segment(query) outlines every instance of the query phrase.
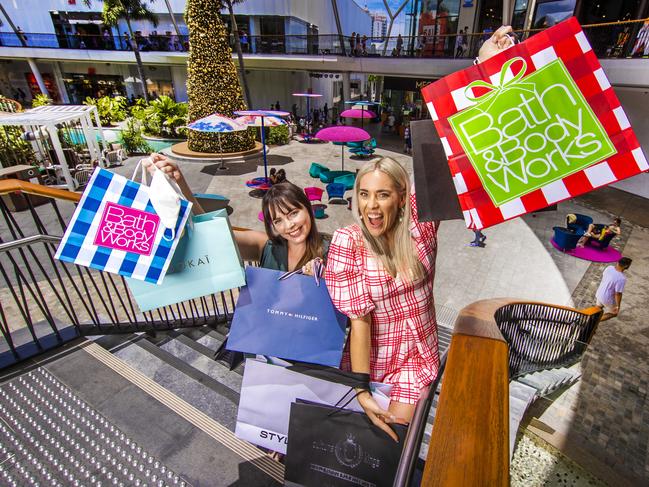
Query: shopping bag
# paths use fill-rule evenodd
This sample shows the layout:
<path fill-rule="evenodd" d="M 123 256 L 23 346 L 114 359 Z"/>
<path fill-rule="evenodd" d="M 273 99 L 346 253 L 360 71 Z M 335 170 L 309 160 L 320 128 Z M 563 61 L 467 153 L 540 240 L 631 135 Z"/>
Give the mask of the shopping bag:
<path fill-rule="evenodd" d="M 529 38 L 480 64 L 455 73 L 425 87 L 422 93 L 444 148 L 467 226 L 479 229 L 531 212 L 648 170 L 649 165 L 625 113 L 577 20 L 571 18 Z"/>
<path fill-rule="evenodd" d="M 391 487 L 399 464 L 403 444 L 407 431 L 407 426 L 399 424 L 391 424 L 400 440 L 397 444 L 384 432 L 372 424 L 368 417 L 363 413 L 316 403 L 299 400 L 291 404 L 287 454 L 285 460 L 285 486 L 323 486 L 330 487 L 355 485 Z"/>
<path fill-rule="evenodd" d="M 176 189 L 170 189 L 169 185 L 152 191 L 144 179 L 142 184 L 101 168 L 96 168 L 71 219 L 55 255 L 60 260 L 153 283 L 162 282 L 190 213 L 192 204 L 177 194 Z M 175 210 L 163 205 L 173 200 L 177 205 Z M 155 179 L 166 185 L 163 175 Z"/>
<path fill-rule="evenodd" d="M 458 200 L 453 181 L 448 168 L 448 163 L 438 135 L 429 120 L 410 121 L 412 134 L 413 156 L 413 168 L 416 191 L 417 217 L 420 222 L 443 221 L 464 218 Z"/>
<path fill-rule="evenodd" d="M 236 436 L 252 443 L 285 454 L 288 440 L 290 406 L 297 398 L 333 405 L 353 397 L 352 388 L 347 385 L 293 371 L 283 366 L 284 362 L 278 361 L 282 366 L 255 359 L 247 359 L 245 364 L 235 432 Z M 388 409 L 391 385 L 371 382 L 370 386 L 374 397 L 381 408 Z M 345 407 L 355 411 L 363 411 L 355 398 Z"/>
<path fill-rule="evenodd" d="M 145 311 L 164 306 L 238 287 L 245 284 L 245 277 L 243 263 L 234 240 L 226 210 L 218 211 L 192 216 L 192 224 L 188 226 L 176 249 L 166 275 L 162 283 L 158 285 L 132 279 L 126 281 L 141 311 Z"/>
<path fill-rule="evenodd" d="M 317 283 L 313 276 L 294 275 L 284 280 L 277 280 L 285 273 L 278 271 L 255 267 L 246 267 L 246 286 L 241 288 L 234 314 L 228 339 L 228 350 L 273 356 L 285 359 L 339 367 L 342 356 L 347 318 L 335 309 L 323 279 Z"/>

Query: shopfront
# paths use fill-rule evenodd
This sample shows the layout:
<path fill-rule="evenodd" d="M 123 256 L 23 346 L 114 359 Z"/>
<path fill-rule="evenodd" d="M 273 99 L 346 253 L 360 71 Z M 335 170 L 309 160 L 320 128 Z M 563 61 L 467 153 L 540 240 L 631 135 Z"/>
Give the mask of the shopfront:
<path fill-rule="evenodd" d="M 416 120 L 429 117 L 420 90 L 435 80 L 429 79 L 424 79 L 400 77 L 391 77 L 385 76 L 383 82 L 383 89 L 381 100 L 383 108 L 383 112 L 390 112 L 394 114 L 397 119 L 397 123 L 404 125 L 412 120 Z"/>

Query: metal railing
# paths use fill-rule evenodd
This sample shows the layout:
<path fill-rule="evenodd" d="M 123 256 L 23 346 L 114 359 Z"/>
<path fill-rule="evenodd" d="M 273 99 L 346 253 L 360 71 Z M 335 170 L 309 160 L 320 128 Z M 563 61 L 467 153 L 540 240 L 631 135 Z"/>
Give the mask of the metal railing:
<path fill-rule="evenodd" d="M 472 58 L 476 56 L 482 43 L 490 36 L 492 32 L 459 34 L 447 32 L 448 27 L 440 22 L 427 30 L 428 34 L 413 36 L 393 36 L 380 39 L 360 38 L 360 42 L 350 36 L 343 36 L 343 45 L 338 34 L 302 35 L 265 35 L 239 36 L 243 54 L 333 55 L 338 56 L 373 57 Z M 134 39 L 123 36 L 74 34 L 32 33 L 20 33 L 28 47 L 92 50 L 131 51 L 134 41 L 142 52 L 185 52 L 189 50 L 189 36 L 172 34 L 136 35 Z M 644 19 L 618 22 L 582 25 L 584 31 L 598 57 L 607 58 L 647 57 L 649 53 L 648 43 L 637 39 L 643 25 Z M 20 38 L 14 32 L 0 32 L 0 46 L 13 47 L 23 47 Z M 544 29 L 516 30 L 516 35 L 522 40 Z M 229 34 L 227 41 L 234 51 L 235 38 Z"/>
<path fill-rule="evenodd" d="M 157 331 L 224 323 L 231 319 L 235 304 L 236 289 L 187 301 L 144 313 L 139 311 L 123 277 L 63 262 L 54 258 L 56 249 L 80 194 L 50 188 L 22 181 L 0 180 L 0 212 L 3 224 L 0 234 L 0 329 L 4 345 L 0 350 L 0 368 L 30 357 L 78 336 L 116 334 L 146 331 Z"/>

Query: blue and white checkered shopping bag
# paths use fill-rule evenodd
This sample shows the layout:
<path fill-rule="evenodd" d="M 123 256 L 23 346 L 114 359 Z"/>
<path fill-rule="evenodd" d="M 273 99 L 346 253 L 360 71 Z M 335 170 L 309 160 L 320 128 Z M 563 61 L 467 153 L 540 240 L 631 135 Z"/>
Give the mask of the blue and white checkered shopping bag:
<path fill-rule="evenodd" d="M 181 197 L 178 218 L 173 232 L 163 226 L 150 201 L 149 187 L 98 167 L 93 174 L 70 222 L 55 255 L 60 260 L 157 284 L 162 282 L 190 213 L 192 204 Z"/>

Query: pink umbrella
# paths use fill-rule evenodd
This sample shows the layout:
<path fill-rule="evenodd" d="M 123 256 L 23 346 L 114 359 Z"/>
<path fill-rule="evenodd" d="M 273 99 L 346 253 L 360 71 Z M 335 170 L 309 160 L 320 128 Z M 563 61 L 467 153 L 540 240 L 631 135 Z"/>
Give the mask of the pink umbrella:
<path fill-rule="evenodd" d="M 371 138 L 370 134 L 366 131 L 360 128 L 349 126 L 334 126 L 323 129 L 316 133 L 316 138 L 327 141 L 339 143 L 358 142 L 368 140 Z M 344 144 L 342 147 L 342 168 L 344 171 Z"/>
<path fill-rule="evenodd" d="M 340 115 L 343 117 L 348 118 L 370 119 L 376 117 L 375 113 L 369 110 L 357 109 L 348 109 L 343 111 Z"/>

